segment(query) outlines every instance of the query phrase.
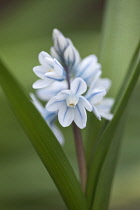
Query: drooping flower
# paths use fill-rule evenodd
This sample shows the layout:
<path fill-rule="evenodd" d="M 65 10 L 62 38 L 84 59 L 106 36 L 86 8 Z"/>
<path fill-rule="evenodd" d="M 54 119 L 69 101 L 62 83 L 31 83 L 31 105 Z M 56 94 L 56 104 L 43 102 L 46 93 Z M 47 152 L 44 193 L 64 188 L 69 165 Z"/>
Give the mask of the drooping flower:
<path fill-rule="evenodd" d="M 81 78 L 77 78 L 71 83 L 71 87 L 70 90 L 63 90 L 49 101 L 46 107 L 48 111 L 54 111 L 52 112 L 58 111 L 58 119 L 60 123 L 63 127 L 67 127 L 68 126 L 74 121 L 78 127 L 82 129 L 87 126 L 86 125 L 87 119 L 86 108 L 88 111 L 92 111 L 92 107 L 90 103 L 86 100 L 86 98 L 81 95 L 85 92 L 86 92 L 87 88 L 87 86 L 85 82 Z"/>
<path fill-rule="evenodd" d="M 54 123 L 55 120 L 57 116 L 57 112 L 50 112 L 44 107 L 43 106 L 38 100 L 35 96 L 35 95 L 31 93 L 30 95 L 32 100 L 32 102 L 36 108 L 40 113 L 45 120 L 48 125 L 52 131 L 59 142 L 61 144 L 65 143 L 64 142 L 64 138 L 61 132 L 58 128 Z"/>
<path fill-rule="evenodd" d="M 37 80 L 33 85 L 33 88 L 36 89 L 48 87 L 51 84 L 56 81 L 63 81 L 65 78 L 65 72 L 63 68 L 59 62 L 54 58 L 53 58 L 47 53 L 43 51 L 39 54 L 39 61 L 41 65 L 39 66 L 34 67 L 33 70 L 36 75 L 42 79 Z"/>

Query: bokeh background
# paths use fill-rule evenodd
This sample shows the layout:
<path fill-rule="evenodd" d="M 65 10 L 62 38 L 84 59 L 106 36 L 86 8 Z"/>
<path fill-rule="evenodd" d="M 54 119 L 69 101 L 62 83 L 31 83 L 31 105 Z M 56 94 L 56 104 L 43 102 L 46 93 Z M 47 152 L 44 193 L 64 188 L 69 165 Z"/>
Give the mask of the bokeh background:
<path fill-rule="evenodd" d="M 59 28 L 66 36 L 71 38 L 83 57 L 93 53 L 99 55 L 100 44 L 102 40 L 101 32 L 106 0 L 73 0 L 69 1 L 63 0 L 43 0 L 39 1 L 35 0 L 0 0 L 0 54 L 7 65 L 27 92 L 33 91 L 31 87 L 36 78 L 31 69 L 38 64 L 37 56 L 39 52 L 43 50 L 48 52 L 53 43 L 51 37 L 53 28 Z M 0 90 L 0 209 L 5 210 L 46 210 L 44 209 L 55 210 L 60 209 L 65 210 L 66 208 L 56 188 L 19 124 L 12 112 L 1 89 Z M 140 82 L 138 82 L 128 106 L 128 113 L 126 117 L 126 122 L 120 154 L 112 191 L 110 206 L 110 210 L 136 210 L 140 209 L 140 122 L 140 96 L 139 92 L 140 88 Z M 77 166 L 74 147 L 71 134 L 66 136 L 66 133 L 71 131 L 67 127 L 63 132 L 67 138 L 64 149 L 75 171 L 77 172 Z M 117 89 L 117 83 L 119 82 L 114 80 L 114 85 L 110 94 L 113 95 Z M 110 76 L 107 72 L 107 69 L 103 70 L 103 76 L 113 77 L 113 69 Z"/>

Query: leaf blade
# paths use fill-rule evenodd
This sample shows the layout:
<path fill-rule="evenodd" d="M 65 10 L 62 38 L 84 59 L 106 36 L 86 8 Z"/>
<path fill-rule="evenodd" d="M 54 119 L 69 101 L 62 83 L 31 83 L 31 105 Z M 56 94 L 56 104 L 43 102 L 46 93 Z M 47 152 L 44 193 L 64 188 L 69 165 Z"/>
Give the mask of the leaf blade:
<path fill-rule="evenodd" d="M 139 11 L 140 5 L 140 1 L 134 0 L 135 1 L 127 0 L 128 1 L 120 0 L 108 0 L 106 6 L 103 24 L 103 28 L 101 40 L 100 61 L 102 65 L 103 73 L 111 79 L 113 84 L 111 90 L 111 94 L 115 97 L 123 80 L 129 66 L 129 62 L 139 42 L 140 30 L 139 23 L 140 25 L 140 15 Z"/>
<path fill-rule="evenodd" d="M 43 163 L 47 169 L 58 189 L 60 193 L 68 208 L 68 209 L 73 210 L 73 209 L 77 210 L 79 209 L 86 210 L 86 202 L 83 194 L 81 190 L 80 185 L 66 156 L 57 140 L 56 140 L 54 136 L 39 113 L 30 101 L 16 80 L 8 71 L 4 65 L 0 61 L 0 81 L 2 88 L 6 95 L 12 107 L 14 112 L 20 121 L 23 127 L 31 142 Z"/>
<path fill-rule="evenodd" d="M 87 189 L 87 194 L 88 202 L 92 207 L 92 203 L 95 195 L 96 187 L 98 183 L 98 178 L 100 174 L 100 171 L 104 162 L 104 160 L 109 149 L 111 142 L 111 138 L 115 129 L 117 124 L 121 118 L 121 114 L 122 115 L 124 111 L 124 107 L 126 106 L 133 89 L 138 79 L 138 78 L 140 71 L 139 52 L 140 44 L 139 44 L 133 57 L 130 67 L 128 71 L 128 74 L 120 89 L 118 96 L 117 102 L 114 109 L 115 109 L 115 113 L 113 118 L 111 122 L 106 122 L 105 124 L 105 128 L 102 133 L 98 140 L 98 144 L 96 148 L 96 150 L 94 154 L 94 157 L 92 157 L 92 164 L 90 168 L 88 180 Z M 122 87 L 124 88 L 122 91 Z"/>

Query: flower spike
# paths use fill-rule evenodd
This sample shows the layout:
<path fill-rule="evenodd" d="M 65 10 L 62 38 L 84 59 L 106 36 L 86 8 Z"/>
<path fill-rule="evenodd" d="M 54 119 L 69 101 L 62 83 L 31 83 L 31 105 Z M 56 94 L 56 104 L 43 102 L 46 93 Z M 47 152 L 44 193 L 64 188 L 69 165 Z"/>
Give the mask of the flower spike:
<path fill-rule="evenodd" d="M 82 60 L 81 59 L 78 50 L 74 46 L 71 40 L 63 35 L 58 29 L 53 29 L 53 36 L 54 46 L 51 47 L 51 55 L 43 51 L 39 53 L 38 57 L 40 65 L 33 68 L 34 73 L 41 79 L 36 81 L 33 85 L 33 89 L 40 89 L 36 91 L 38 98 L 44 101 L 48 101 L 46 106 L 47 112 L 57 113 L 60 124 L 64 127 L 68 127 L 73 121 L 81 129 L 86 126 L 87 118 L 86 109 L 93 112 L 100 121 L 102 117 L 108 120 L 111 120 L 113 116 L 110 112 L 114 102 L 114 99 L 110 98 L 104 98 L 109 89 L 111 85 L 111 81 L 107 78 L 101 78 L 102 71 L 101 69 L 101 65 L 98 61 L 98 58 L 93 54 L 88 56 Z M 85 93 L 85 96 L 81 95 Z"/>

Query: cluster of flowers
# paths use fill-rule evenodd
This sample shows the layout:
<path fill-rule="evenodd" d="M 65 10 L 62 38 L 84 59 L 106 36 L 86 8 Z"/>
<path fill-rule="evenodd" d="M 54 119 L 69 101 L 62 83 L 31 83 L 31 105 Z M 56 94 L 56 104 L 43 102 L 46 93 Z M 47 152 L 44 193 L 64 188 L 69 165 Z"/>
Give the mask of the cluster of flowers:
<path fill-rule="evenodd" d="M 38 89 L 36 93 L 38 98 L 44 101 L 48 101 L 47 105 L 44 107 L 32 93 L 31 96 L 34 104 L 41 114 L 46 121 L 49 126 L 60 143 L 63 143 L 63 136 L 59 130 L 54 123 L 57 117 L 60 123 L 63 127 L 67 127 L 74 121 L 77 126 L 82 129 L 86 127 L 87 118 L 86 109 L 90 112 L 92 111 L 100 121 L 102 117 L 108 120 L 111 120 L 113 116 L 110 112 L 112 106 L 115 101 L 111 98 L 104 98 L 109 89 L 111 85 L 111 81 L 106 78 L 101 78 L 101 66 L 98 62 L 98 58 L 94 55 L 90 55 L 82 60 L 81 59 L 79 53 L 73 44 L 71 40 L 67 38 L 58 30 L 54 28 L 53 33 L 53 37 L 54 45 L 51 49 L 51 55 L 43 51 L 39 53 L 39 61 L 40 65 L 33 68 L 34 73 L 41 79 L 36 81 L 33 85 L 33 89 Z M 85 93 L 85 96 L 81 95 Z"/>

